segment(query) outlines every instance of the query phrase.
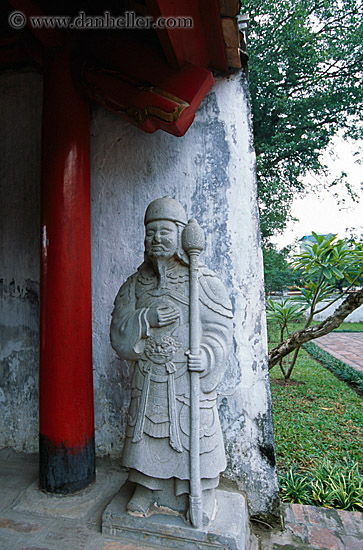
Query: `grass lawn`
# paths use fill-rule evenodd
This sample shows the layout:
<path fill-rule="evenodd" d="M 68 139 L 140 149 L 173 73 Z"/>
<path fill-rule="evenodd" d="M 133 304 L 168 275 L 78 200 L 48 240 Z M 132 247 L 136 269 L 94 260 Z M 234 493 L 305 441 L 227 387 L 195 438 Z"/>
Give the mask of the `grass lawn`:
<path fill-rule="evenodd" d="M 325 458 L 336 464 L 344 464 L 346 460 L 358 461 L 363 472 L 363 403 L 361 398 L 346 385 L 308 355 L 305 351 L 301 350 L 292 375 L 292 380 L 286 385 L 280 380 L 282 375 L 278 365 L 270 371 L 275 437 L 278 467 L 280 471 L 286 470 L 293 465 L 313 471 Z M 269 329 L 270 347 L 276 341 L 277 329 L 270 324 Z M 351 329 L 357 330 L 359 324 L 363 329 L 363 323 L 355 324 L 347 323 Z M 299 323 L 292 331 L 297 330 L 303 323 Z"/>
<path fill-rule="evenodd" d="M 332 332 L 363 332 L 363 322 L 358 322 L 360 323 L 343 323 L 336 329 Z"/>
<path fill-rule="evenodd" d="M 278 325 L 272 321 L 268 321 L 268 339 L 271 348 L 279 342 L 280 334 Z M 332 332 L 363 332 L 363 321 L 358 323 L 343 323 L 336 329 Z M 300 320 L 298 321 L 289 323 L 289 332 L 292 333 L 300 329 L 304 328 L 305 320 Z M 311 327 L 320 323 L 313 321 Z M 286 336 L 286 330 L 285 332 L 285 338 Z"/>

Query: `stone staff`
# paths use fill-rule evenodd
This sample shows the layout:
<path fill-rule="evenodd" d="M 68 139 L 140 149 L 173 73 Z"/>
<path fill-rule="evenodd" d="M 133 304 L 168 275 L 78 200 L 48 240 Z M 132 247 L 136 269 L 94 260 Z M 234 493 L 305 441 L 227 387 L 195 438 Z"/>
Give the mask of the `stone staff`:
<path fill-rule="evenodd" d="M 200 528 L 202 524 L 203 511 L 202 506 L 202 494 L 200 468 L 200 373 L 202 369 L 198 360 L 200 353 L 200 329 L 199 296 L 198 268 L 199 256 L 204 247 L 205 240 L 203 231 L 195 219 L 190 219 L 182 234 L 182 241 L 183 247 L 189 258 L 189 348 L 190 392 L 190 482 L 189 507 L 190 519 L 192 525 L 196 528 Z"/>

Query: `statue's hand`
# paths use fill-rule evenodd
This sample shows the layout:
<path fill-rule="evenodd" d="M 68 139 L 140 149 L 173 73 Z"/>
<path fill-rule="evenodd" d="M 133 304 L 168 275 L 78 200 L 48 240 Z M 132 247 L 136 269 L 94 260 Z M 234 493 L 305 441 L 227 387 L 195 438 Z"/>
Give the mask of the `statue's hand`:
<path fill-rule="evenodd" d="M 201 354 L 195 355 L 197 354 L 191 354 L 189 350 L 184 354 L 187 355 L 188 370 L 194 372 L 202 372 L 206 369 L 202 366 L 202 363 Z"/>
<path fill-rule="evenodd" d="M 151 307 L 147 314 L 147 318 L 149 323 L 151 327 L 161 327 L 169 325 L 179 319 L 181 313 L 171 306 L 162 304 L 160 305 Z"/>

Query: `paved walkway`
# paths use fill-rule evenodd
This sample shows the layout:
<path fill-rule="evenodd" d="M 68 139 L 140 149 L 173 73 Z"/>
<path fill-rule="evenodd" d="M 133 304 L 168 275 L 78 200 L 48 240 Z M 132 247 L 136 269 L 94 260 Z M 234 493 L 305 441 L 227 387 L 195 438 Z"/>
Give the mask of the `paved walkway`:
<path fill-rule="evenodd" d="M 353 367 L 357 370 L 363 372 L 363 332 L 348 332 L 345 333 L 333 332 L 312 341 L 321 348 L 341 361 Z"/>
<path fill-rule="evenodd" d="M 149 547 L 139 547 L 103 536 L 100 530 L 102 511 L 122 484 L 126 476 L 115 464 L 98 458 L 97 483 L 80 496 L 62 497 L 50 497 L 40 492 L 37 488 L 38 459 L 35 455 L 19 455 L 7 450 L 0 450 L 0 550 L 153 550 Z M 263 525 L 254 528 L 251 538 L 250 550 L 363 550 L 363 514 L 296 505 L 283 505 L 282 509 L 286 527 L 283 532 L 263 529 Z M 190 550 L 199 550 L 190 546 Z"/>
<path fill-rule="evenodd" d="M 285 522 L 285 528 L 283 532 L 272 531 L 253 530 L 250 550 L 363 550 L 363 514 L 359 512 L 350 512 L 310 506 L 283 504 L 282 509 Z"/>

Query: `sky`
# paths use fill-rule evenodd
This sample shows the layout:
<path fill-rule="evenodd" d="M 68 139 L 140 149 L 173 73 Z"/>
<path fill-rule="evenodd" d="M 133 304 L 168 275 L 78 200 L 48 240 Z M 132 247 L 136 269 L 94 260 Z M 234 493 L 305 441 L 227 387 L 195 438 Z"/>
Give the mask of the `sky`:
<path fill-rule="evenodd" d="M 309 187 L 303 196 L 295 197 L 292 207 L 292 215 L 299 221 L 289 223 L 283 234 L 276 237 L 273 240 L 279 250 L 306 235 L 310 235 L 312 231 L 323 234 L 331 233 L 338 234 L 339 238 L 347 237 L 347 229 L 354 228 L 356 233 L 363 234 L 363 142 L 346 141 L 341 137 L 336 137 L 328 151 L 323 156 L 323 160 L 329 169 L 329 175 L 320 177 L 307 176 L 304 180 Z M 324 182 L 331 182 L 340 175 L 343 170 L 348 175 L 347 180 L 359 200 L 355 203 L 350 197 L 344 185 L 340 183 L 329 189 L 324 189 Z M 362 164 L 357 163 L 360 157 Z"/>

